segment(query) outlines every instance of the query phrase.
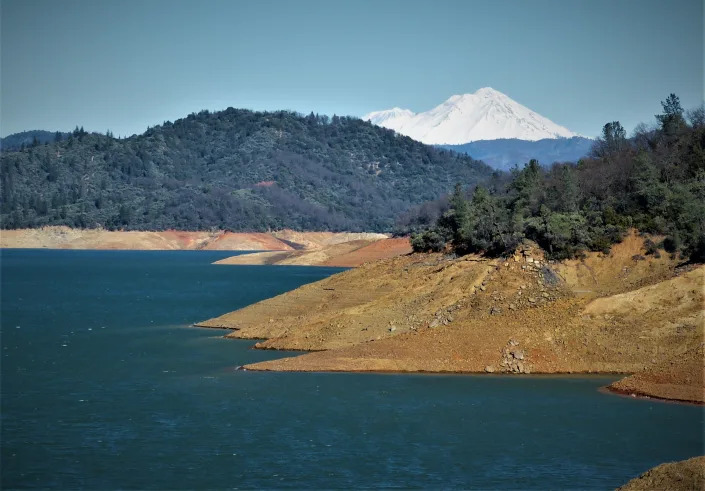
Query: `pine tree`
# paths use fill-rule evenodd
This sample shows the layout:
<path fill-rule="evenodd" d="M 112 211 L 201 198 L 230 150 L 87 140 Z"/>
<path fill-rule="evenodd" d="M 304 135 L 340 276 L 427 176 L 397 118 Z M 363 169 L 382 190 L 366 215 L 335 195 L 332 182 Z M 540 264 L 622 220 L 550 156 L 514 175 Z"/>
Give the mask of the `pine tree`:
<path fill-rule="evenodd" d="M 663 113 L 656 116 L 657 120 L 661 123 L 662 129 L 667 137 L 670 137 L 677 133 L 679 130 L 685 126 L 685 121 L 683 117 L 683 112 L 684 112 L 679 99 L 675 94 L 671 93 L 666 100 L 661 102 Z"/>
<path fill-rule="evenodd" d="M 599 158 L 604 158 L 621 151 L 627 146 L 626 136 L 626 132 L 619 121 L 607 122 L 603 127 L 602 135 L 595 143 L 592 150 L 592 155 Z"/>

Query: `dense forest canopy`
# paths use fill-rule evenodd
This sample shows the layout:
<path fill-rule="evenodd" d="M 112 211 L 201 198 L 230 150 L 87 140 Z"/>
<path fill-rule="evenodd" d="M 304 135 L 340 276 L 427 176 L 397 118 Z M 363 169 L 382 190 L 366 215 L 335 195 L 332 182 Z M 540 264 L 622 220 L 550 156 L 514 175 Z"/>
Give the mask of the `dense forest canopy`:
<path fill-rule="evenodd" d="M 287 228 L 314 230 L 392 231 L 396 218 L 412 206 L 451 191 L 455 182 L 476 183 L 491 176 L 489 167 L 466 156 L 428 146 L 356 118 L 301 115 L 285 111 L 266 113 L 232 109 L 216 112 L 203 111 L 147 130 L 144 134 L 123 139 L 76 129 L 66 140 L 59 135 L 50 143 L 34 142 L 20 151 L 4 152 L 0 155 L 0 215 L 3 229 L 60 225 L 85 228 L 132 229 L 218 229 L 248 231 Z"/>
<path fill-rule="evenodd" d="M 459 253 L 479 252 L 495 256 L 510 253 L 523 238 L 535 240 L 554 258 L 574 257 L 585 251 L 607 251 L 630 227 L 665 238 L 662 242 L 649 244 L 649 253 L 658 254 L 660 248 L 695 261 L 705 261 L 705 110 L 702 106 L 685 114 L 677 97 L 672 94 L 662 104 L 663 112 L 656 116 L 657 124 L 653 129 L 641 124 L 629 140 L 619 121 L 607 123 L 588 157 L 575 164 L 556 164 L 546 170 L 533 159 L 521 169 L 515 168 L 510 175 L 498 174 L 487 184 L 478 186 L 468 182 L 465 190 L 459 185 L 450 197 L 423 205 L 407 213 L 399 224 L 402 228 L 413 232 L 412 245 L 419 251 L 442 250 L 448 247 Z"/>

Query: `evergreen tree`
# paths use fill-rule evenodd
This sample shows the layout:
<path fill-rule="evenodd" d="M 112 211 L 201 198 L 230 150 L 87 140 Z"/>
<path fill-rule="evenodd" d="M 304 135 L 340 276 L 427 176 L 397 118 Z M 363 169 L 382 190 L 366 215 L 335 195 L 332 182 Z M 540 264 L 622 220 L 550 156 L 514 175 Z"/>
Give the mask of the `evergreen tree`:
<path fill-rule="evenodd" d="M 604 124 L 601 137 L 597 139 L 592 149 L 592 155 L 599 158 L 605 158 L 611 155 L 616 154 L 627 148 L 626 132 L 619 121 L 615 121 Z"/>
<path fill-rule="evenodd" d="M 655 116 L 661 124 L 662 130 L 667 137 L 671 137 L 681 129 L 685 125 L 685 121 L 683 117 L 683 112 L 684 112 L 679 99 L 675 94 L 671 93 L 666 100 L 661 102 L 663 113 Z"/>

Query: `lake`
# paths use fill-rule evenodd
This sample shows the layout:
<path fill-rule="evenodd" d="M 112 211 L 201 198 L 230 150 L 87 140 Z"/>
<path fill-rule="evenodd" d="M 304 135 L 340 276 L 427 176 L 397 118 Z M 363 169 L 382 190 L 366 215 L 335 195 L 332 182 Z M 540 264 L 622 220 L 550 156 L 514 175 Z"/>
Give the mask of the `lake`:
<path fill-rule="evenodd" d="M 336 268 L 281 266 L 217 266 L 209 263 L 234 253 L 202 251 L 86 251 L 2 250 L 1 258 L 2 488 L 117 488 L 140 489 L 393 487 L 400 488 L 612 488 L 662 462 L 703 454 L 703 407 L 627 398 L 597 392 L 618 377 L 580 377 L 269 373 L 234 370 L 239 365 L 288 355 L 292 353 L 251 350 L 252 341 L 223 339 L 224 331 L 194 328 L 190 324 L 275 295 L 340 271 Z"/>

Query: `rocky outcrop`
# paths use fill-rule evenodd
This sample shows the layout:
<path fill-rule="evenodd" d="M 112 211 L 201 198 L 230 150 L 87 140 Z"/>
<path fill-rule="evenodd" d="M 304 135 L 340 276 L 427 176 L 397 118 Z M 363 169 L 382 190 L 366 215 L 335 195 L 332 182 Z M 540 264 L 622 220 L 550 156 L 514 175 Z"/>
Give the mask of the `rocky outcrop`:
<path fill-rule="evenodd" d="M 510 339 L 507 344 L 507 345 L 502 351 L 502 360 L 500 364 L 504 372 L 517 373 L 531 373 L 530 367 L 525 350 L 519 348 L 519 342 L 514 339 Z"/>

